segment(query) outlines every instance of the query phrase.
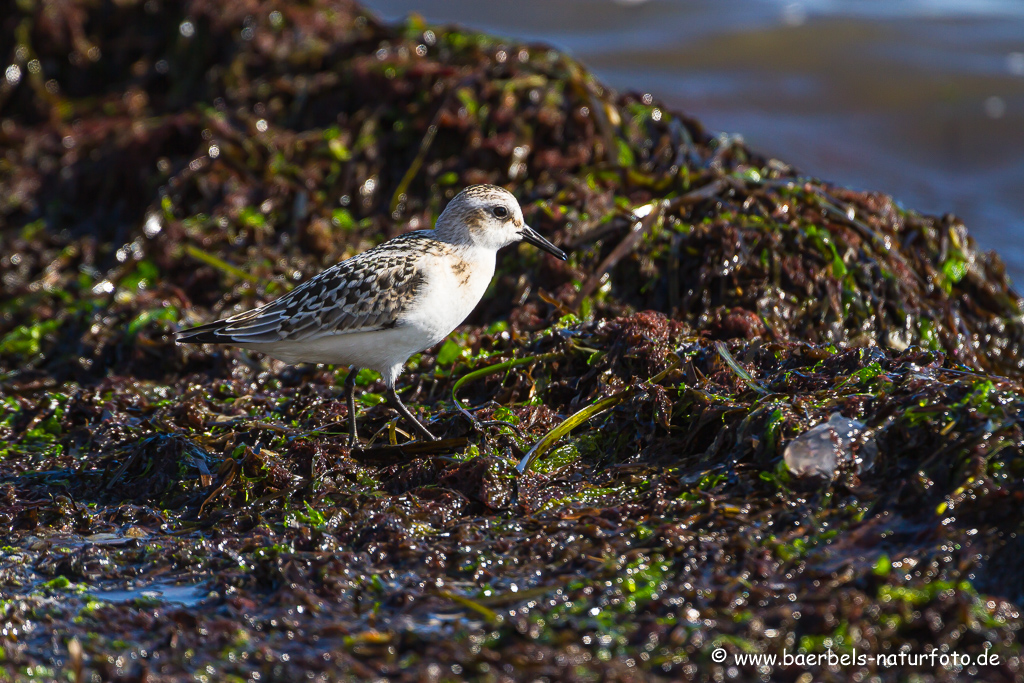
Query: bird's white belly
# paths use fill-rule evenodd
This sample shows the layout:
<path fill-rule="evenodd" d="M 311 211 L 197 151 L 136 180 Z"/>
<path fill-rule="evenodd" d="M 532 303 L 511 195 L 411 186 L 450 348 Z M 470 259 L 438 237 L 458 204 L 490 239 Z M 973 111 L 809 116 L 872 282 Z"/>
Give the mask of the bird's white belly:
<path fill-rule="evenodd" d="M 247 344 L 246 348 L 259 351 L 290 364 L 303 362 L 345 365 L 355 365 L 372 369 L 382 373 L 396 365 L 404 363 L 410 356 L 426 347 L 421 344 L 423 334 L 404 326 L 380 330 L 326 335 L 315 339 L 279 344 Z"/>

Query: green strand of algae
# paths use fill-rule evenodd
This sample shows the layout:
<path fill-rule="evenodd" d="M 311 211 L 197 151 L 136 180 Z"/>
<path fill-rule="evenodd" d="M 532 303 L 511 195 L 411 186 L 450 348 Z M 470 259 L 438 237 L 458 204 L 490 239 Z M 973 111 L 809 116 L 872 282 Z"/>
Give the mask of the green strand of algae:
<path fill-rule="evenodd" d="M 554 428 L 538 441 L 522 459 L 516 468 L 519 474 L 525 473 L 534 461 L 549 451 L 561 437 L 572 431 L 575 427 L 600 414 L 607 411 L 631 397 L 643 387 L 633 386 L 598 401 L 572 415 Z M 679 366 L 682 361 L 677 354 L 674 361 L 662 371 L 645 381 L 644 386 L 650 386 L 659 382 L 670 372 Z"/>

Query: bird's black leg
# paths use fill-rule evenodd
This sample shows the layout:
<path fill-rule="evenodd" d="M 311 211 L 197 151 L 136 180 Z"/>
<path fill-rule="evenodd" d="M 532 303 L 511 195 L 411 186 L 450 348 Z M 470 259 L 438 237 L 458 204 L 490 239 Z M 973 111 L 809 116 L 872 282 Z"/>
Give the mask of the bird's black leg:
<path fill-rule="evenodd" d="M 346 395 L 350 422 L 349 437 L 349 447 L 354 448 L 357 442 L 356 408 L 355 405 L 355 381 L 360 369 L 354 366 L 351 366 L 345 381 L 344 388 Z"/>
<path fill-rule="evenodd" d="M 411 423 L 424 438 L 431 441 L 439 440 L 421 424 L 402 402 L 393 386 L 387 386 L 387 396 L 389 401 L 396 410 Z"/>

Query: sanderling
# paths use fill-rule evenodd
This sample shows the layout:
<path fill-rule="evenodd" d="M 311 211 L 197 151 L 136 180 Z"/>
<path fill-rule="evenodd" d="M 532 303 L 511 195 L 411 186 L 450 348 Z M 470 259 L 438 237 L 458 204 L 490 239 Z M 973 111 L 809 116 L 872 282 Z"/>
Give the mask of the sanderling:
<path fill-rule="evenodd" d="M 490 185 L 469 186 L 450 201 L 432 229 L 406 233 L 327 269 L 280 298 L 261 307 L 178 333 L 177 342 L 227 344 L 255 350 L 292 364 L 300 362 L 352 365 L 345 383 L 350 423 L 350 447 L 356 445 L 355 379 L 360 367 L 379 371 L 385 381 L 389 403 L 427 439 L 437 439 L 411 413 L 395 392 L 395 382 L 409 357 L 443 340 L 470 314 L 483 295 L 494 274 L 497 250 L 523 239 L 565 261 L 566 254 L 526 224 L 516 198 L 506 189 Z"/>

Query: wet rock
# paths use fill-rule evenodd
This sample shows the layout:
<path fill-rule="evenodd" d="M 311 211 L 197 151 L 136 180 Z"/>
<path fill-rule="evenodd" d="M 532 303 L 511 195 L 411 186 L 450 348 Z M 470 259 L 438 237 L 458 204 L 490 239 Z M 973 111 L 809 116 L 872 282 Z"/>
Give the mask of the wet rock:
<path fill-rule="evenodd" d="M 828 421 L 815 426 L 797 437 L 786 446 L 784 457 L 787 466 L 792 473 L 798 476 L 816 476 L 831 479 L 840 467 L 852 463 L 856 472 L 860 473 L 872 469 L 877 453 L 877 446 L 873 438 L 865 442 L 855 455 L 852 448 L 855 441 L 865 427 L 864 423 L 843 416 L 838 412 L 834 412 Z"/>

